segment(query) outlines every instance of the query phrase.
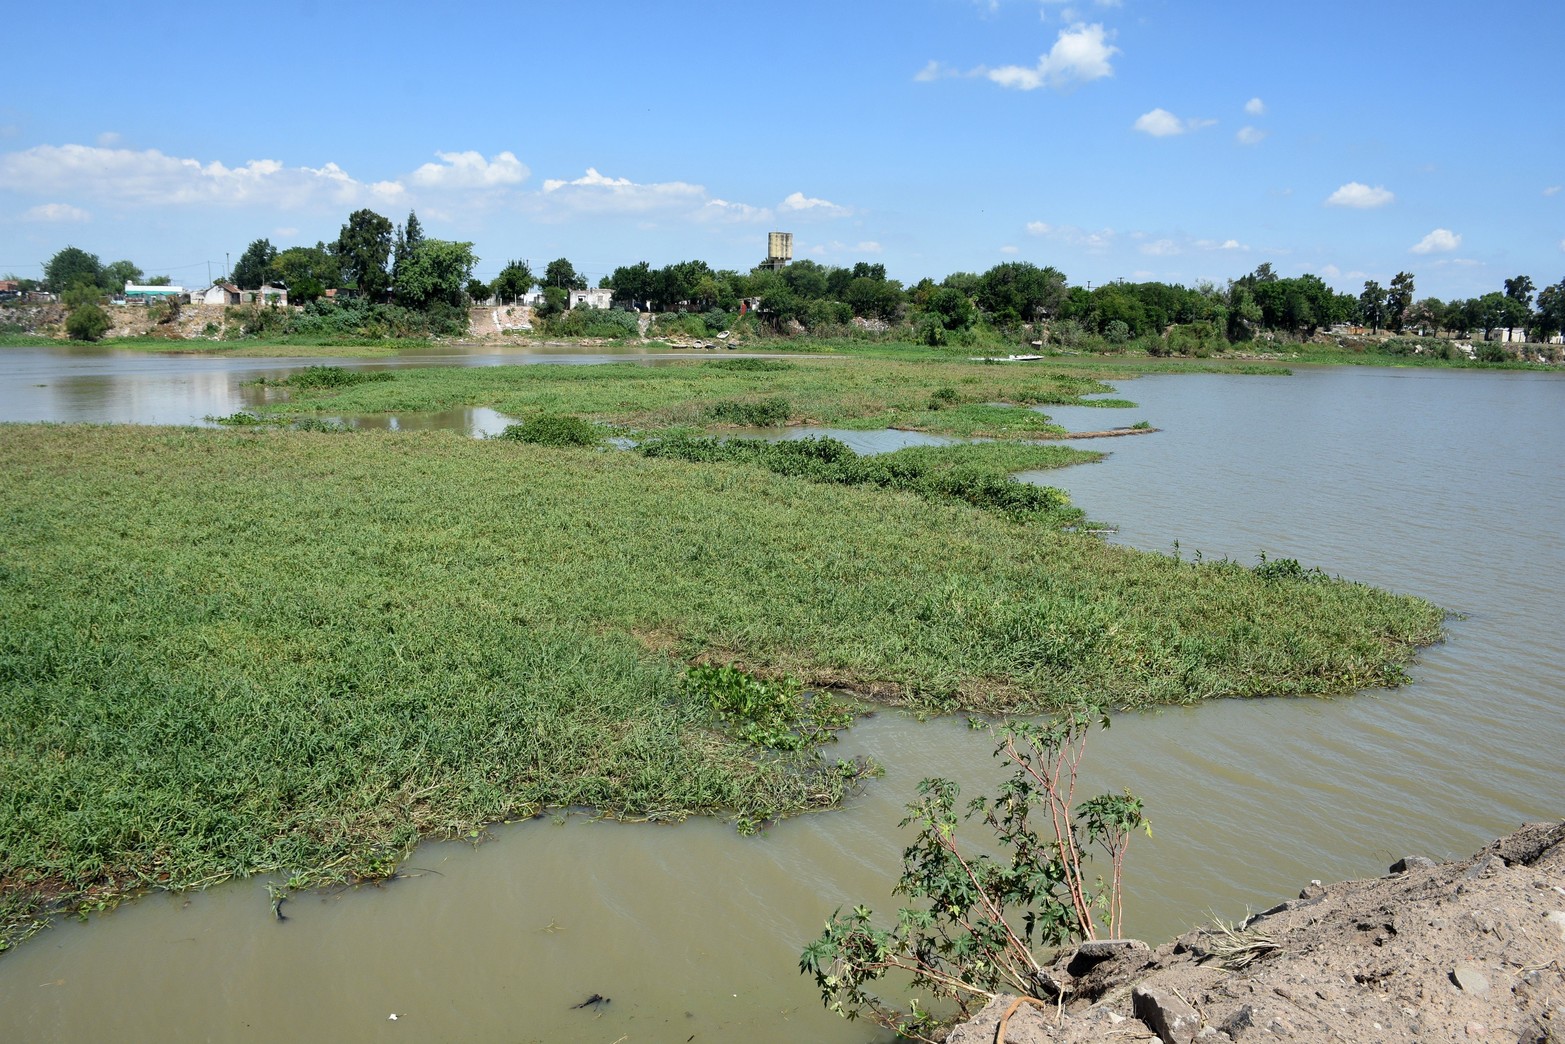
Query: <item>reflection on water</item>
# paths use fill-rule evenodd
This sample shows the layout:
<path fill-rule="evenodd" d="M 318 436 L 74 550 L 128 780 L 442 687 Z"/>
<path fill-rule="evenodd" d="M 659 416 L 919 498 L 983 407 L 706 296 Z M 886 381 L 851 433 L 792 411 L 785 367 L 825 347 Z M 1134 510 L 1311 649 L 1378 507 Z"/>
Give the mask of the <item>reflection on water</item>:
<path fill-rule="evenodd" d="M 1149 420 L 1161 433 L 1099 445 L 1111 454 L 1102 465 L 1047 473 L 1092 516 L 1119 524 L 1119 540 L 1147 548 L 1253 562 L 1259 551 L 1430 598 L 1467 615 L 1414 665 L 1412 686 L 1335 701 L 1235 701 L 1122 717 L 1091 741 L 1085 788 L 1130 788 L 1145 798 L 1156 836 L 1135 838 L 1129 858 L 1127 916 L 1131 933 L 1159 941 L 1215 914 L 1231 919 L 1294 894 L 1306 881 L 1378 874 L 1401 855 L 1463 856 L 1526 819 L 1558 817 L 1565 784 L 1565 704 L 1560 685 L 1557 621 L 1565 618 L 1565 560 L 1551 529 L 1564 512 L 1565 375 L 1339 369 L 1277 379 L 1207 375 L 1145 377 L 1120 388 L 1140 404 L 1134 414 L 1093 410 L 1092 415 Z M 951 775 L 970 793 L 996 776 L 988 738 L 955 719 L 918 724 L 888 711 L 854 728 L 838 752 L 872 754 L 888 769 L 845 809 L 785 822 L 752 839 L 710 820 L 660 827 L 543 819 L 496 829 L 486 845 L 425 844 L 408 860 L 408 878 L 385 887 L 294 898 L 287 923 L 273 922 L 262 882 L 245 882 L 191 897 L 154 897 L 83 925 L 62 924 L 0 960 L 0 1001 L 8 1038 L 24 1040 L 166 1039 L 375 1040 L 394 1030 L 420 1039 L 866 1041 L 867 1031 L 826 1014 L 796 967 L 798 952 L 835 908 L 861 901 L 887 912 L 905 836 L 895 826 L 922 775 Z M 569 1009 L 594 992 L 613 999 L 596 1013 Z"/>
<path fill-rule="evenodd" d="M 311 366 L 339 366 L 349 369 L 378 370 L 425 366 L 592 365 L 619 361 L 662 366 L 700 357 L 668 352 L 622 351 L 546 346 L 540 348 L 457 346 L 426 348 L 388 358 L 248 358 L 132 352 L 120 349 L 65 346 L 57 347 L 0 348 L 0 422 L 123 423 L 169 425 L 206 425 L 209 417 L 222 417 L 285 397 L 286 390 L 254 385 L 262 376 L 274 381 Z M 483 420 L 453 415 L 454 427 L 472 432 Z M 439 427 L 409 418 L 398 418 L 401 427 Z"/>
<path fill-rule="evenodd" d="M 477 437 L 490 437 L 500 435 L 508 426 L 519 422 L 486 406 L 430 412 L 396 415 L 372 415 L 328 416 L 320 418 L 325 421 L 363 430 L 410 431 L 455 430 Z"/>

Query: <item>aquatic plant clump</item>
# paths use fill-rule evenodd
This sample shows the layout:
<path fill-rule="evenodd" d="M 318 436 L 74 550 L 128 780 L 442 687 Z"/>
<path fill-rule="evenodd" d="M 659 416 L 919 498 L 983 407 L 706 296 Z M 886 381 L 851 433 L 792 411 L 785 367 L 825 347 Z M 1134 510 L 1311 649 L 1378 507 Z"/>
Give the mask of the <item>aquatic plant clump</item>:
<path fill-rule="evenodd" d="M 497 437 L 502 439 L 543 446 L 596 446 L 603 443 L 606 431 L 600 426 L 572 415 L 552 414 L 539 414 L 518 425 L 508 425 Z"/>
<path fill-rule="evenodd" d="M 1007 472 L 1033 467 L 1058 466 L 1065 454 L 1045 447 L 1033 464 L 1022 463 L 1026 456 L 1004 447 L 913 447 L 887 454 L 862 457 L 838 439 L 815 436 L 772 443 L 755 440 L 725 440 L 676 434 L 645 443 L 638 448 L 646 456 L 695 462 L 742 462 L 762 467 L 776 474 L 807 479 L 814 482 L 873 486 L 963 502 L 1021 520 L 1045 523 L 1057 527 L 1080 524 L 1085 515 L 1070 505 L 1068 494 L 1056 488 L 1019 482 Z M 1076 460 L 1096 459 L 1097 454 L 1078 452 Z M 994 458 L 1014 466 L 997 467 Z"/>

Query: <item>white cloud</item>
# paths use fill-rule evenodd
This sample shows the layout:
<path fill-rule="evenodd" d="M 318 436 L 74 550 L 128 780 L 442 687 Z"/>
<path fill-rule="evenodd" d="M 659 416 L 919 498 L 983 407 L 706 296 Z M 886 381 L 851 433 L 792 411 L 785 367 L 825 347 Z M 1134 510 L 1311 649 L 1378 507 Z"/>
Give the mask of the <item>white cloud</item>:
<path fill-rule="evenodd" d="M 1450 252 L 1456 250 L 1462 242 L 1462 236 L 1444 228 L 1437 228 L 1429 233 L 1417 244 L 1410 248 L 1410 252 L 1417 254 L 1425 254 Z"/>
<path fill-rule="evenodd" d="M 1173 256 L 1182 252 L 1173 240 L 1165 238 L 1142 244 L 1139 248 L 1140 252 L 1149 256 Z"/>
<path fill-rule="evenodd" d="M 1565 252 L 1565 239 L 1560 240 L 1560 249 Z"/>
<path fill-rule="evenodd" d="M 1046 86 L 1058 88 L 1112 76 L 1113 70 L 1110 60 L 1120 50 L 1107 42 L 1108 34 L 1101 24 L 1076 23 L 1067 29 L 1061 30 L 1051 50 L 1040 58 L 1035 67 L 1007 66 L 987 71 L 988 79 L 1002 86 L 1022 90 L 1032 90 Z"/>
<path fill-rule="evenodd" d="M 1267 137 L 1268 132 L 1251 126 L 1245 126 L 1236 133 L 1236 140 L 1245 145 L 1256 145 Z"/>
<path fill-rule="evenodd" d="M 770 208 L 757 207 L 742 203 L 736 203 L 714 198 L 707 201 L 698 216 L 705 220 L 714 220 L 735 223 L 766 223 L 771 221 L 773 212 Z"/>
<path fill-rule="evenodd" d="M 1365 209 L 1376 208 L 1393 202 L 1395 198 L 1393 193 L 1380 186 L 1373 187 L 1357 182 L 1350 182 L 1341 186 L 1325 201 L 1325 205 Z"/>
<path fill-rule="evenodd" d="M 958 71 L 932 58 L 914 77 L 915 82 L 934 82 L 939 80 L 958 77 L 963 75 Z"/>
<path fill-rule="evenodd" d="M 274 229 L 272 235 L 278 239 L 287 240 L 295 238 L 299 235 L 299 229 L 296 227 L 288 226 Z"/>
<path fill-rule="evenodd" d="M 487 160 L 479 152 L 470 150 L 461 152 L 435 152 L 440 163 L 426 163 L 415 170 L 409 179 L 416 185 L 425 188 L 474 189 L 520 184 L 531 174 L 529 170 L 512 152 L 504 151 Z"/>
<path fill-rule="evenodd" d="M 1553 196 L 1561 192 L 1562 186 L 1558 185 L 1554 185 L 1545 188 L 1542 194 L 1547 197 L 1549 196 Z"/>
<path fill-rule="evenodd" d="M 1052 239 L 1072 247 L 1080 248 L 1095 253 L 1105 252 L 1113 246 L 1117 233 L 1110 227 L 1095 232 L 1091 232 L 1074 226 L 1056 226 L 1040 221 L 1028 222 L 1025 227 L 1028 234 Z"/>
<path fill-rule="evenodd" d="M 397 182 L 362 183 L 331 162 L 320 168 L 287 167 L 275 160 L 252 160 L 239 167 L 170 156 L 156 150 L 129 150 L 80 145 L 42 146 L 0 155 L 0 182 L 12 190 L 43 195 L 64 191 L 115 203 L 134 205 L 263 205 L 286 209 L 317 203 L 352 205 L 369 199 L 395 201 L 405 197 L 405 190 Z"/>
<path fill-rule="evenodd" d="M 828 242 L 811 245 L 804 252 L 814 256 L 829 257 L 852 256 L 862 257 L 867 254 L 878 254 L 884 251 L 882 245 L 875 241 L 862 241 L 851 245 L 838 240 L 833 240 Z"/>
<path fill-rule="evenodd" d="M 1266 111 L 1266 107 L 1263 101 L 1258 97 L 1253 97 L 1244 105 L 1244 111 L 1251 116 L 1259 116 L 1264 115 Z"/>
<path fill-rule="evenodd" d="M 1156 108 L 1139 117 L 1133 125 L 1134 129 L 1156 137 L 1174 136 L 1215 124 L 1216 120 L 1191 118 L 1183 119 L 1162 108 Z"/>
<path fill-rule="evenodd" d="M 91 216 L 87 211 L 69 204 L 59 203 L 49 203 L 34 206 L 23 213 L 22 219 L 26 221 L 48 223 L 79 223 L 89 221 Z"/>
<path fill-rule="evenodd" d="M 98 146 L 107 148 L 119 145 L 122 141 L 122 135 L 118 132 L 110 131 L 106 131 L 97 135 L 95 141 Z"/>
<path fill-rule="evenodd" d="M 1018 246 L 1008 244 L 1000 246 L 999 253 L 1006 255 L 1015 255 L 1020 252 Z"/>
<path fill-rule="evenodd" d="M 595 168 L 588 168 L 583 177 L 572 180 L 550 179 L 543 182 L 543 195 L 550 203 L 577 212 L 612 213 L 639 213 L 662 209 L 683 209 L 702 206 L 706 201 L 706 190 L 702 186 L 679 181 L 656 183 L 636 183 L 627 178 L 614 178 L 603 175 Z"/>
<path fill-rule="evenodd" d="M 778 206 L 779 211 L 785 213 L 810 213 L 833 217 L 844 217 L 853 213 L 850 209 L 820 198 L 805 197 L 802 192 L 796 191 L 785 198 Z"/>
<path fill-rule="evenodd" d="M 1232 237 L 1220 242 L 1215 240 L 1207 239 L 1196 240 L 1194 245 L 1201 250 L 1215 251 L 1246 252 L 1250 248 Z"/>

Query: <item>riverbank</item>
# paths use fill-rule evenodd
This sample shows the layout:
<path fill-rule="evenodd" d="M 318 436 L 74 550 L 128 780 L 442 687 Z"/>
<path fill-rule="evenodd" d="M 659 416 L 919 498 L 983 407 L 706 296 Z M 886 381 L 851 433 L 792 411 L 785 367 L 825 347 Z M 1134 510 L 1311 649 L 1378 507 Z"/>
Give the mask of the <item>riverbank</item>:
<path fill-rule="evenodd" d="M 1187 1044 L 1192 1041 L 1404 1042 L 1475 1040 L 1546 1044 L 1565 1034 L 1565 823 L 1525 826 L 1464 860 L 1441 864 L 1417 855 L 1398 860 L 1384 877 L 1325 885 L 1313 880 L 1294 898 L 1236 924 L 1200 928 L 1153 950 L 1142 944 L 1088 946 L 1062 954 L 1048 972 L 1059 992 L 1036 1005 L 1001 996 L 948 1038 L 948 1044 L 990 1044 L 1008 1011 L 1004 1039 L 1014 1044 L 1085 1044 L 1106 1039 Z"/>

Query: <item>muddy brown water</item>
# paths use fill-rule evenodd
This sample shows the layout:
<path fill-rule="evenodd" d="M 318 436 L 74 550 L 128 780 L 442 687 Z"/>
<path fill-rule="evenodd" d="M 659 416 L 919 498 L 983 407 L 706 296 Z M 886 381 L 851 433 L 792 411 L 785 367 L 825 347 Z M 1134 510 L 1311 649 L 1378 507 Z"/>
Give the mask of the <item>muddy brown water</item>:
<path fill-rule="evenodd" d="M 1035 477 L 1066 488 L 1093 517 L 1119 525 L 1115 540 L 1167 553 L 1253 562 L 1263 553 L 1429 598 L 1465 616 L 1412 666 L 1412 685 L 1333 701 L 1232 701 L 1118 718 L 1088 752 L 1089 788 L 1131 788 L 1146 800 L 1155 835 L 1133 842 L 1127 881 L 1128 930 L 1157 942 L 1215 915 L 1233 919 L 1294 893 L 1308 881 L 1378 874 L 1402 854 L 1460 857 L 1525 820 L 1565 816 L 1565 668 L 1560 651 L 1565 575 L 1558 520 L 1565 516 L 1565 374 L 1346 369 L 1305 370 L 1293 377 L 1151 376 L 1120 384 L 1134 411 L 1046 410 L 1075 430 L 1102 427 L 1103 416 L 1156 424 L 1159 435 L 1092 444 L 1111 453 L 1104 462 Z M 149 897 L 86 923 L 64 922 L 0 959 L 0 1021 L 6 1041 L 178 1040 L 865 1041 L 873 1032 L 827 1014 L 797 967 L 798 952 L 836 907 L 862 902 L 888 912 L 904 836 L 894 827 L 920 776 L 948 774 L 971 790 L 994 778 L 988 738 L 959 719 L 919 723 L 885 711 L 849 732 L 838 752 L 872 754 L 887 772 L 841 810 L 779 823 L 753 839 L 709 819 L 671 826 L 628 825 L 561 815 L 493 829 L 484 844 L 427 843 L 409 856 L 404 879 L 379 887 L 294 896 L 274 921 L 264 881 L 243 881 L 195 895 Z M 595 992 L 609 1003 L 572 1010 Z"/>

